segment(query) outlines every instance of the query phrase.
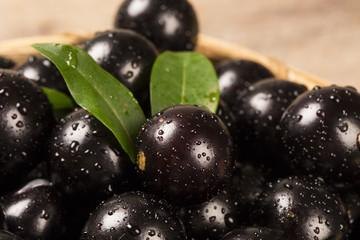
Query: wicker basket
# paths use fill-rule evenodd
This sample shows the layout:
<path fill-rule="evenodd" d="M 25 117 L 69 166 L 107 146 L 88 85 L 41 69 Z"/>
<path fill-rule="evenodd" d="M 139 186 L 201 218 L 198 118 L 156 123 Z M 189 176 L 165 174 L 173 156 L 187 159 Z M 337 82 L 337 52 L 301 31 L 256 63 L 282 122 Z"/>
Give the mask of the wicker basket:
<path fill-rule="evenodd" d="M 274 58 L 264 56 L 247 48 L 241 46 L 200 34 L 198 40 L 197 51 L 203 54 L 215 62 L 216 62 L 226 59 L 248 59 L 259 63 L 263 65 L 273 72 L 276 77 L 292 81 L 303 84 L 310 89 L 316 86 L 321 86 L 330 85 L 326 81 L 289 66 Z M 24 62 L 29 55 L 35 55 L 39 53 L 30 46 L 34 43 L 51 43 L 74 44 L 90 38 L 94 36 L 95 32 L 80 31 L 82 32 L 75 32 L 42 36 L 38 36 L 2 41 L 0 41 L 0 56 L 8 57 L 18 63 Z"/>

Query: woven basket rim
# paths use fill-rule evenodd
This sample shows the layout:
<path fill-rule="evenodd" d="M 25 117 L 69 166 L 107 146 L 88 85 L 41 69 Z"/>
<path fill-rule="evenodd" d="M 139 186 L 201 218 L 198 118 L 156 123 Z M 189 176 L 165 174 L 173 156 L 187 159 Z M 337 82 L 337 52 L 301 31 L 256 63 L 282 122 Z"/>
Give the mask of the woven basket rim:
<path fill-rule="evenodd" d="M 197 46 L 195 50 L 213 60 L 217 61 L 229 59 L 241 59 L 254 61 L 261 64 L 270 70 L 274 74 L 276 78 L 282 79 L 286 79 L 290 81 L 299 83 L 304 85 L 310 89 L 316 86 L 323 86 L 330 85 L 329 82 L 320 78 L 293 67 L 287 65 L 281 61 L 275 58 L 265 56 L 241 45 L 232 43 L 202 34 L 199 34 Z M 96 31 L 86 31 L 82 30 L 80 31 L 66 32 L 58 34 L 43 35 L 5 40 L 0 41 L 0 56 L 8 57 L 17 63 L 25 62 L 30 55 L 38 55 L 39 53 L 31 47 L 31 44 L 36 43 L 49 43 L 76 44 L 79 42 L 89 39 L 95 35 Z"/>

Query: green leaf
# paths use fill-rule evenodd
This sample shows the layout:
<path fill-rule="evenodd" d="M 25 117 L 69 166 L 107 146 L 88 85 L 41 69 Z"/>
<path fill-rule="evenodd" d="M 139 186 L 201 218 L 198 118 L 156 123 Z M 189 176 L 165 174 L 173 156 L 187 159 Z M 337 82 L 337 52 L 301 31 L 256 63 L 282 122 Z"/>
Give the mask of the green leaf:
<path fill-rule="evenodd" d="M 52 106 L 53 110 L 64 109 L 70 109 L 74 107 L 73 101 L 72 100 L 69 96 L 62 92 L 45 87 L 42 87 L 43 90 Z"/>
<path fill-rule="evenodd" d="M 122 147 L 127 153 L 134 163 L 136 154 L 135 145 L 135 139 L 141 127 L 145 120 L 144 114 L 137 101 L 129 90 L 110 74 L 99 66 L 84 50 L 70 45 L 52 44 L 34 44 L 33 47 L 53 62 L 57 67 L 63 76 L 71 94 L 76 102 L 92 114 L 111 130 L 118 140 Z"/>
<path fill-rule="evenodd" d="M 215 113 L 217 109 L 219 98 L 219 86 L 217 76 L 214 68 L 211 62 L 204 56 L 195 52 L 171 52 L 167 51 L 158 56 L 153 66 L 150 83 L 151 105 L 152 115 L 168 107 L 178 105 L 193 105 L 195 104 L 206 107 L 211 111 Z"/>

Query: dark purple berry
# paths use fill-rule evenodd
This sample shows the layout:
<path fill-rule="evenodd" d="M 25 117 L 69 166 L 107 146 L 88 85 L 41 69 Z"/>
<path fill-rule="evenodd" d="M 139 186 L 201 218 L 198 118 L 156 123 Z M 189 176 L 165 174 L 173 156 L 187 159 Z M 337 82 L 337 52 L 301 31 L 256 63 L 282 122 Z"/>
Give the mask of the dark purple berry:
<path fill-rule="evenodd" d="M 81 240 L 106 239 L 148 240 L 187 239 L 183 227 L 177 216 L 173 211 L 170 205 L 165 202 L 154 197 L 140 192 L 129 192 L 113 197 L 106 201 L 102 202 L 90 216 L 83 229 Z"/>
<path fill-rule="evenodd" d="M 93 38 L 86 42 L 84 48 L 102 68 L 109 72 L 130 90 L 142 105 L 148 107 L 149 103 L 149 86 L 151 70 L 154 61 L 157 56 L 157 51 L 153 45 L 147 39 L 132 31 L 128 30 L 113 30 L 96 34 Z"/>
<path fill-rule="evenodd" d="M 243 228 L 236 229 L 232 231 L 227 234 L 222 238 L 219 240 L 284 240 L 279 232 L 277 232 L 268 228 L 260 227 L 241 227 Z"/>
<path fill-rule="evenodd" d="M 45 148 L 51 128 L 54 122 L 50 103 L 41 88 L 32 81 L 24 77 L 18 73 L 10 70 L 1 70 L 0 75 L 0 168 L 0 185 L 7 187 L 13 182 L 19 182 L 20 179 L 41 160 L 47 148 Z"/>
<path fill-rule="evenodd" d="M 5 69 L 12 69 L 15 65 L 15 64 L 11 59 L 4 57 L 0 56 L 0 68 Z"/>
<path fill-rule="evenodd" d="M 296 174 L 312 174 L 323 177 L 327 181 L 335 185 L 339 188 L 347 188 L 353 185 L 360 186 L 360 166 L 359 162 L 360 156 L 360 95 L 350 88 L 345 88 L 334 86 L 321 88 L 317 87 L 311 91 L 303 94 L 296 99 L 287 109 L 284 113 L 280 122 L 283 150 L 283 162 L 295 171 Z"/>
<path fill-rule="evenodd" d="M 262 163 L 269 167 L 274 168 L 281 165 L 278 157 L 279 141 L 279 123 L 282 115 L 286 108 L 301 94 L 307 90 L 305 86 L 293 82 L 273 78 L 271 79 L 260 80 L 242 92 L 233 107 L 233 112 L 236 117 L 236 122 L 234 128 L 236 128 L 235 136 L 233 136 L 238 147 L 238 151 L 241 156 L 240 159 L 244 158 Z"/>
<path fill-rule="evenodd" d="M 134 30 L 147 38 L 154 43 L 157 48 L 161 51 L 169 50 L 178 51 L 190 51 L 195 48 L 197 40 L 197 36 L 199 29 L 195 11 L 189 2 L 185 0 L 180 1 L 176 0 L 126 0 L 120 7 L 116 15 L 115 24 L 115 28 L 122 28 Z"/>
<path fill-rule="evenodd" d="M 253 214 L 256 220 L 256 224 L 280 231 L 284 232 L 284 239 L 301 240 L 308 240 L 347 239 L 348 229 L 348 221 L 345 207 L 340 198 L 331 190 L 327 188 L 322 180 L 309 177 L 289 177 L 270 184 L 260 196 L 257 200 L 256 210 Z"/>
<path fill-rule="evenodd" d="M 86 203 L 97 205 L 99 201 L 117 192 L 125 192 L 130 184 L 129 179 L 135 175 L 134 166 L 126 154 L 122 149 L 114 135 L 100 121 L 83 109 L 81 109 L 72 113 L 65 118 L 55 127 L 50 143 L 49 156 L 50 154 L 50 175 L 52 182 L 68 196 L 73 199 L 77 199 L 86 200 Z"/>
<path fill-rule="evenodd" d="M 30 56 L 27 61 L 17 68 L 18 73 L 19 72 L 29 79 L 34 80 L 38 85 L 63 92 L 69 94 L 69 91 L 63 78 L 60 72 L 54 64 L 49 60 L 43 57 Z"/>
<path fill-rule="evenodd" d="M 203 202 L 218 194 L 224 187 L 227 182 L 231 179 L 234 161 L 233 156 L 232 142 L 230 134 L 226 127 L 219 117 L 209 111 L 196 106 L 175 106 L 167 109 L 155 115 L 144 124 L 138 136 L 137 149 L 137 153 L 138 175 L 146 190 L 154 194 L 159 194 L 174 203 L 182 204 L 199 203 Z"/>
<path fill-rule="evenodd" d="M 237 209 L 239 208 L 237 199 L 224 190 L 223 192 L 204 203 L 198 205 L 186 207 L 182 210 L 182 217 L 188 237 L 188 239 L 207 240 L 218 240 L 222 236 L 233 229 L 240 226 L 243 219 L 247 216 L 242 216 L 240 211 Z"/>
<path fill-rule="evenodd" d="M 247 60 L 231 60 L 217 67 L 217 73 L 219 81 L 220 93 L 220 97 L 231 109 L 236 99 L 240 96 L 241 92 L 254 83 L 262 79 L 274 77 L 274 76 L 268 69 L 261 65 L 255 62 Z"/>
<path fill-rule="evenodd" d="M 61 197 L 47 180 L 37 179 L 30 182 L 12 194 L 5 197 L 3 201 L 3 206 L 9 231 L 16 234 L 25 239 L 39 239 L 46 240 L 63 239 L 66 230 L 65 215 L 65 210 L 63 206 Z"/>

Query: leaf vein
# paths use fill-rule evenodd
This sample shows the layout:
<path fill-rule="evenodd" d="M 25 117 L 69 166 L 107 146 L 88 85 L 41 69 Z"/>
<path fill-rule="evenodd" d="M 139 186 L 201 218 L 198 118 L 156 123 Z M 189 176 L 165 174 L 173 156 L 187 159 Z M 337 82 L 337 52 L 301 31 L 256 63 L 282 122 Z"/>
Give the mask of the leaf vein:
<path fill-rule="evenodd" d="M 183 62 L 182 75 L 182 88 L 180 104 L 183 105 L 185 101 L 185 97 L 186 83 L 186 73 L 187 65 L 188 55 L 185 55 L 186 57 Z"/>

